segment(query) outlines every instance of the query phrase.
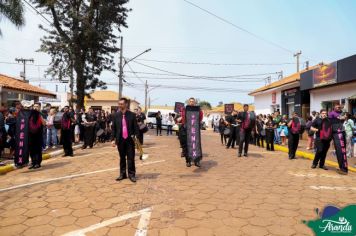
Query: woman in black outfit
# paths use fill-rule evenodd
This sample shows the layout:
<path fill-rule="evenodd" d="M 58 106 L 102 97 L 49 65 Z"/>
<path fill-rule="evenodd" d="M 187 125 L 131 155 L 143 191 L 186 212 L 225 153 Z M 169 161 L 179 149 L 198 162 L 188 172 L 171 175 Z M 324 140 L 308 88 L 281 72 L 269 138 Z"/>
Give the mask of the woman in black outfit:
<path fill-rule="evenodd" d="M 226 145 L 227 141 L 227 138 L 225 134 L 224 133 L 225 130 L 227 126 L 224 119 L 222 118 L 220 118 L 219 123 L 219 132 L 221 137 L 221 141 L 222 145 Z"/>
<path fill-rule="evenodd" d="M 264 125 L 265 125 L 263 120 L 263 116 L 261 115 L 259 115 L 256 124 L 256 138 L 257 146 L 260 147 L 264 148 L 264 142 L 266 133 Z"/>
<path fill-rule="evenodd" d="M 34 108 L 31 112 L 29 119 L 29 139 L 28 137 L 29 143 L 29 151 L 31 159 L 31 165 L 28 169 L 36 169 L 41 167 L 42 157 L 43 132 L 43 128 L 45 124 L 45 122 L 42 117 L 38 109 L 40 109 L 40 108 L 39 104 L 34 104 Z"/>
<path fill-rule="evenodd" d="M 157 136 L 159 135 L 162 136 L 162 116 L 160 111 L 159 110 L 156 116 L 156 122 L 157 130 L 156 128 Z"/>
<path fill-rule="evenodd" d="M 269 151 L 274 151 L 274 130 L 276 127 L 275 122 L 274 124 L 273 117 L 271 116 L 269 116 L 266 125 L 266 141 L 267 145 L 266 149 Z"/>

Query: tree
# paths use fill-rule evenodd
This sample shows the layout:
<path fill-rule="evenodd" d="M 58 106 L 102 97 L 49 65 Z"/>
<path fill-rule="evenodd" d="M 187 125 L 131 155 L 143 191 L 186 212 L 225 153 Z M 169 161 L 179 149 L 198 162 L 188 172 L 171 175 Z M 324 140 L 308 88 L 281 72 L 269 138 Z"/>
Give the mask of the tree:
<path fill-rule="evenodd" d="M 0 20 L 3 16 L 16 26 L 19 27 L 23 26 L 25 22 L 24 17 L 24 9 L 21 0 L 0 0 Z M 0 36 L 2 35 L 1 28 L 0 30 Z"/>
<path fill-rule="evenodd" d="M 207 101 L 199 101 L 198 105 L 200 106 L 202 110 L 211 110 L 212 108 L 211 104 Z"/>
<path fill-rule="evenodd" d="M 97 88 L 105 88 L 105 82 L 100 80 L 99 78 L 103 70 L 107 70 L 115 72 L 114 65 L 114 55 L 120 50 L 116 45 L 122 27 L 127 27 L 126 21 L 129 10 L 125 6 L 129 0 L 89 0 L 85 1 L 79 0 L 59 0 L 55 1 L 51 0 L 31 0 L 43 13 L 51 17 L 51 28 L 39 27 L 48 33 L 42 40 L 42 44 L 40 50 L 47 53 L 51 56 L 51 66 L 47 73 L 59 79 L 70 77 L 73 69 L 75 73 L 77 104 L 77 108 L 84 108 L 84 97 L 89 94 L 90 90 L 94 90 Z"/>
<path fill-rule="evenodd" d="M 223 101 L 220 101 L 217 106 L 218 107 L 222 107 L 224 105 Z"/>

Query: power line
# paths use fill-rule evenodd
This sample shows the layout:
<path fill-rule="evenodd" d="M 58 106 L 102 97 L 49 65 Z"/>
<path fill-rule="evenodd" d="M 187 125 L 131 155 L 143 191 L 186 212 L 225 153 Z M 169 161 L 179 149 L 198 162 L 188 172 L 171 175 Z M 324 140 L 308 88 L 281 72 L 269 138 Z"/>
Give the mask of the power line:
<path fill-rule="evenodd" d="M 52 26 L 53 25 L 50 20 L 49 20 L 40 12 L 34 7 L 33 8 L 32 4 L 31 4 L 26 0 L 22 0 L 32 9 L 46 21 Z"/>
<path fill-rule="evenodd" d="M 265 81 L 266 78 L 243 78 L 246 80 L 229 80 L 223 79 L 205 78 L 185 78 L 179 77 L 181 78 L 176 77 L 166 78 L 148 77 L 140 77 L 139 79 L 142 81 L 141 79 L 156 80 L 168 80 L 166 81 L 173 80 L 205 80 L 217 82 L 225 82 L 236 83 L 240 83 L 249 82 L 247 83 L 254 82 L 261 82 Z M 124 77 L 127 78 L 139 78 L 137 77 Z"/>
<path fill-rule="evenodd" d="M 0 61 L 0 64 L 4 64 L 15 65 L 20 65 L 20 64 L 13 62 Z M 32 66 L 43 67 L 47 67 L 51 65 L 47 65 L 41 64 L 43 65 L 39 64 L 30 64 L 27 66 Z"/>
<path fill-rule="evenodd" d="M 221 21 L 226 23 L 241 31 L 246 33 L 256 38 L 274 46 L 289 53 L 294 54 L 294 51 L 288 49 L 280 45 L 262 37 L 233 23 L 207 10 L 187 0 L 182 0 L 185 2 L 197 8 L 218 19 Z"/>
<path fill-rule="evenodd" d="M 159 71 L 167 73 L 173 75 L 185 77 L 198 78 L 232 78 L 241 77 L 256 76 L 260 76 L 273 75 L 278 74 L 278 72 L 268 73 L 250 74 L 233 75 L 225 76 L 212 76 L 190 75 L 182 74 L 175 72 L 168 71 L 166 70 L 151 66 L 138 62 L 135 59 L 133 62 L 143 66 L 149 68 Z"/>
<path fill-rule="evenodd" d="M 202 62 L 197 62 L 179 61 L 160 60 L 148 59 L 136 59 L 139 61 L 156 62 L 160 63 L 177 64 L 197 65 L 203 65 L 222 66 L 264 66 L 283 65 L 294 65 L 297 63 L 291 63 L 287 62 L 283 63 L 220 63 Z"/>

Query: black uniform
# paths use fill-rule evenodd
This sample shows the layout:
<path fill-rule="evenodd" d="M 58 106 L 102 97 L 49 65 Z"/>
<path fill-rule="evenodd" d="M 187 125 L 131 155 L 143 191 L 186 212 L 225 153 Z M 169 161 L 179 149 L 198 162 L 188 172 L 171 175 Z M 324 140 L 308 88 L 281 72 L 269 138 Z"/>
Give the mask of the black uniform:
<path fill-rule="evenodd" d="M 327 118 L 323 119 L 319 118 L 316 118 L 313 122 L 311 126 L 317 129 L 315 142 L 316 150 L 315 156 L 313 162 L 313 166 L 317 166 L 319 163 L 319 167 L 322 168 L 324 167 L 326 157 L 332 138 L 332 132 L 331 123 L 329 119 Z"/>
<path fill-rule="evenodd" d="M 146 116 L 145 114 L 141 112 L 139 115 L 136 115 L 136 119 L 139 125 L 140 124 L 144 124 L 145 120 L 146 120 Z M 144 139 L 144 133 L 140 130 L 139 134 L 138 139 L 141 145 L 143 145 Z"/>
<path fill-rule="evenodd" d="M 84 147 L 85 149 L 88 145 L 91 149 L 92 148 L 95 140 L 95 123 L 94 124 L 85 126 L 84 129 Z M 95 114 L 86 113 L 86 121 L 88 122 L 96 122 L 97 120 L 97 118 Z"/>
<path fill-rule="evenodd" d="M 298 117 L 296 117 L 289 120 L 288 123 L 292 120 L 292 124 L 291 127 L 288 127 L 288 143 L 289 155 L 289 159 L 295 159 L 296 157 L 296 153 L 299 143 L 300 134 L 301 128 L 301 123 Z"/>
<path fill-rule="evenodd" d="M 252 112 L 246 111 L 248 112 L 243 112 L 239 113 L 238 118 L 240 121 L 241 119 L 240 134 L 240 138 L 239 149 L 238 153 L 241 155 L 242 153 L 243 148 L 244 150 L 244 155 L 247 156 L 250 139 L 252 130 L 255 129 L 255 122 L 256 122 L 254 113 Z"/>
<path fill-rule="evenodd" d="M 72 133 L 71 126 L 72 118 L 69 112 L 67 112 L 63 114 L 61 122 L 61 142 L 63 145 L 64 152 L 64 156 L 73 156 L 72 141 Z"/>
<path fill-rule="evenodd" d="M 115 139 L 118 149 L 120 157 L 120 176 L 127 177 L 126 172 L 126 160 L 127 158 L 128 172 L 129 177 L 135 177 L 136 170 L 135 167 L 135 144 L 132 136 L 139 136 L 139 128 L 137 123 L 136 116 L 133 112 L 127 111 L 126 110 L 125 114 L 118 112 L 114 114 L 113 121 L 113 138 Z M 123 119 L 125 119 L 128 133 L 128 137 L 126 138 L 123 137 Z"/>
<path fill-rule="evenodd" d="M 237 130 L 237 123 L 236 118 L 237 120 L 237 115 L 230 115 L 226 117 L 226 121 L 229 123 L 230 133 L 229 139 L 227 144 L 227 148 L 231 148 L 230 147 L 234 148 L 236 142 Z"/>

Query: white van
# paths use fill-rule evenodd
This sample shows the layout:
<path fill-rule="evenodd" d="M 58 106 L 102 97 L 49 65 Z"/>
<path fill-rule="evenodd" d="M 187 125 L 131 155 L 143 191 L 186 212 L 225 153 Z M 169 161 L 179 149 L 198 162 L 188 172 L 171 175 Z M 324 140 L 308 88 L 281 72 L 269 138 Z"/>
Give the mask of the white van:
<path fill-rule="evenodd" d="M 146 123 L 148 127 L 152 129 L 156 127 L 156 116 L 159 110 L 161 112 L 162 118 L 162 129 L 167 129 L 168 118 L 170 113 L 175 117 L 176 113 L 172 110 L 168 109 L 148 109 L 147 113 L 146 114 Z M 173 125 L 174 127 L 174 124 Z"/>

